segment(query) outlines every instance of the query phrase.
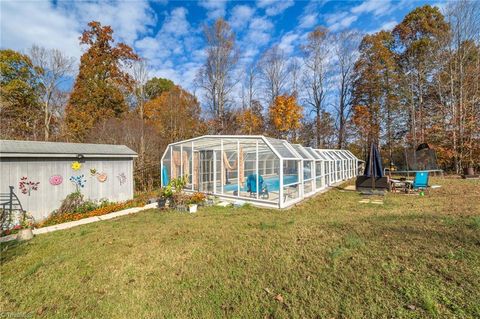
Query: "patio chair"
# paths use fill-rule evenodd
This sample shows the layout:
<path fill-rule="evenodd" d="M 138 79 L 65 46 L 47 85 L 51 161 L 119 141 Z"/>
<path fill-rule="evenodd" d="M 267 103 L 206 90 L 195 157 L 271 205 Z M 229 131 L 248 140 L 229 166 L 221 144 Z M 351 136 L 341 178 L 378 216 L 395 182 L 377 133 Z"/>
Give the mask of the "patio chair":
<path fill-rule="evenodd" d="M 247 188 L 247 190 L 250 194 L 250 197 L 256 197 L 257 189 L 257 187 L 256 174 L 249 174 L 247 178 L 246 184 Z M 258 177 L 258 182 L 259 196 L 263 199 L 268 199 L 269 197 L 267 186 L 265 185 L 263 177 L 260 174 Z"/>
<path fill-rule="evenodd" d="M 427 171 L 417 171 L 415 175 L 415 177 L 413 181 L 406 181 L 407 187 L 407 191 L 413 190 L 414 191 L 419 190 L 423 190 L 428 191 L 429 186 L 428 184 L 429 176 L 429 172 Z"/>

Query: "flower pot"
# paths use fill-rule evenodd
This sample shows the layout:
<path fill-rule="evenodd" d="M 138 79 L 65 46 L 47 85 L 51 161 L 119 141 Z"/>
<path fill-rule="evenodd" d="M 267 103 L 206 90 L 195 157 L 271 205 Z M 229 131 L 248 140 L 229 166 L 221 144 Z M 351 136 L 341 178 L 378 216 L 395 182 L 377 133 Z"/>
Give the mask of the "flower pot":
<path fill-rule="evenodd" d="M 157 203 L 158 203 L 158 208 L 164 208 L 166 205 L 167 201 L 168 200 L 164 198 L 160 198 Z"/>
<path fill-rule="evenodd" d="M 22 241 L 24 241 L 29 240 L 33 238 L 33 234 L 32 229 L 28 228 L 27 229 L 23 229 L 18 232 L 17 236 L 17 240 Z"/>
<path fill-rule="evenodd" d="M 198 205 L 196 204 L 192 204 L 190 205 L 189 206 L 189 213 L 196 213 L 198 208 Z"/>

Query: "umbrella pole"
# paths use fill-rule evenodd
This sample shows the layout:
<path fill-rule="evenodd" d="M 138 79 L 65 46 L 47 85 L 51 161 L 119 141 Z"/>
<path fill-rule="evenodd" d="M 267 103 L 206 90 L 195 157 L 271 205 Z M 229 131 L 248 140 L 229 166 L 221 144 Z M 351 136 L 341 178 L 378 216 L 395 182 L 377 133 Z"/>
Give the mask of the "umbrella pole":
<path fill-rule="evenodd" d="M 370 158 L 371 162 L 370 169 L 370 175 L 372 179 L 372 189 L 375 190 L 375 178 L 374 174 L 375 170 L 374 169 L 375 161 L 373 157 L 373 143 L 372 143 L 370 151 Z"/>

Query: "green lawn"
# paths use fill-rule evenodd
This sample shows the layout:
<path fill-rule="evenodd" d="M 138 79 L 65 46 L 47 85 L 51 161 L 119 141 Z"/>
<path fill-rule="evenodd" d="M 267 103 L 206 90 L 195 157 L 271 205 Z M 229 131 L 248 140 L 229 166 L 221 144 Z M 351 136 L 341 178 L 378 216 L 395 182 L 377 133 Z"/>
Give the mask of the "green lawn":
<path fill-rule="evenodd" d="M 39 236 L 24 244 L 4 244 L 1 248 L 0 308 L 4 316 L 14 313 L 49 318 L 373 318 L 480 318 L 480 182 L 452 179 L 435 179 L 432 183 L 443 185 L 425 197 L 395 194 L 385 196 L 383 205 L 357 203 L 362 197 L 355 192 L 334 190 L 306 201 L 298 207 L 285 211 L 245 208 L 204 208 L 194 215 L 152 210 L 133 215 Z"/>

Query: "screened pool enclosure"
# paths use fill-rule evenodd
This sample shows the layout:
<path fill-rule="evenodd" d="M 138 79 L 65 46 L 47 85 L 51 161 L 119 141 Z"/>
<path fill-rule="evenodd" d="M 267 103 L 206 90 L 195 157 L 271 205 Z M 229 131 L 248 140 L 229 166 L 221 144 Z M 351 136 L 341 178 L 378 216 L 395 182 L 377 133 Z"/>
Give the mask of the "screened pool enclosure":
<path fill-rule="evenodd" d="M 329 186 L 356 176 L 358 167 L 357 158 L 350 152 L 346 150 L 321 150 L 290 143 L 286 141 L 262 136 L 242 136 L 208 135 L 170 144 L 161 158 L 162 185 L 167 185 L 170 180 L 182 176 L 187 177 L 186 191 L 201 192 L 218 196 L 227 199 L 240 199 L 258 205 L 281 208 L 290 206 L 324 189 Z"/>

